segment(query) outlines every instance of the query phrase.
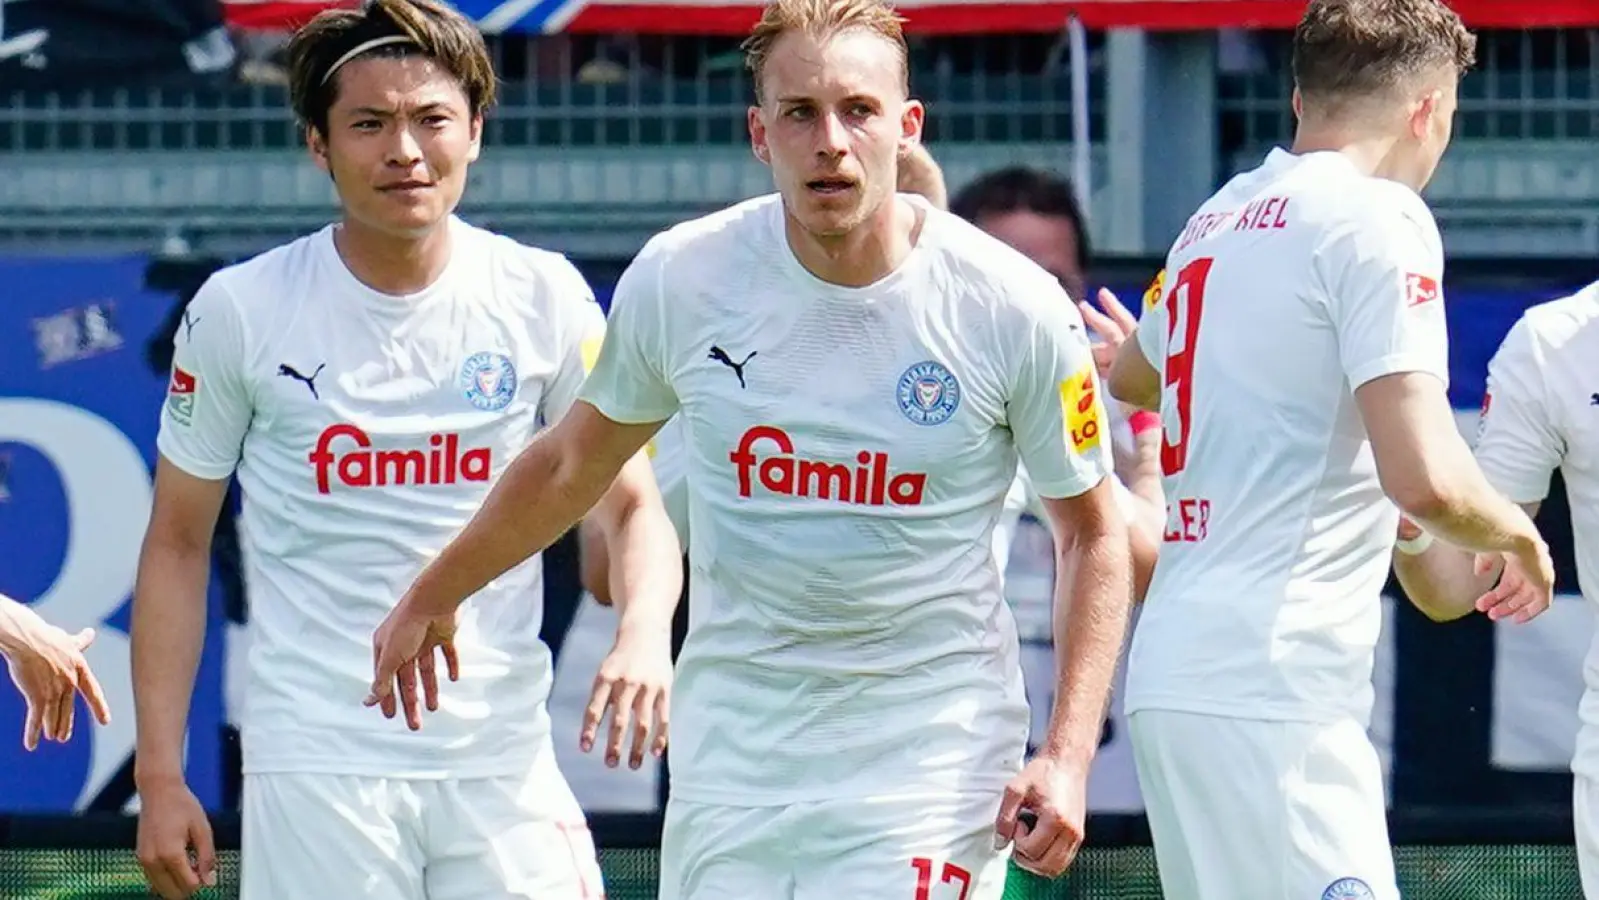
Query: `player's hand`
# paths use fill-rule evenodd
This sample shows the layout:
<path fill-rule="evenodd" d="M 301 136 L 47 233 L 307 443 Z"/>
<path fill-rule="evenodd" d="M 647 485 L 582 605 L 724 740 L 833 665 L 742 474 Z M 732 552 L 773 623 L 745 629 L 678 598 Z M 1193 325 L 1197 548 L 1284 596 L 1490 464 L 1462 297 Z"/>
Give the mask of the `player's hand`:
<path fill-rule="evenodd" d="M 14 642 L 15 648 L 6 655 L 11 678 L 24 697 L 27 709 L 23 732 L 23 745 L 28 752 L 37 749 L 41 738 L 64 743 L 71 739 L 74 724 L 76 694 L 82 693 L 94 717 L 103 725 L 110 722 L 109 708 L 100 685 L 82 653 L 94 640 L 95 630 L 86 628 L 74 635 L 46 622 L 30 609 L 20 605 L 14 614 L 18 629 Z"/>
<path fill-rule="evenodd" d="M 406 600 L 402 600 L 378 628 L 373 636 L 374 680 L 364 706 L 379 706 L 385 717 L 392 719 L 398 707 L 403 708 L 407 726 L 414 731 L 421 729 L 421 714 L 418 704 L 418 682 L 421 687 L 423 701 L 429 711 L 437 711 L 439 694 L 435 650 L 443 658 L 450 682 L 459 680 L 459 663 L 453 640 L 457 628 L 456 613 L 429 615 L 416 612 Z M 398 684 L 398 702 L 394 693 Z"/>
<path fill-rule="evenodd" d="M 1552 561 L 1546 542 L 1536 538 L 1522 553 L 1478 554 L 1475 560 L 1475 573 L 1484 577 L 1503 561 L 1503 570 L 1496 585 L 1476 600 L 1475 608 L 1494 621 L 1509 619 L 1519 624 L 1529 621 L 1551 606 L 1554 576 Z"/>
<path fill-rule="evenodd" d="M 996 846 L 1014 841 L 1014 859 L 1023 869 L 1046 878 L 1055 878 L 1064 873 L 1080 848 L 1085 833 L 1087 767 L 1039 754 L 1006 787 L 996 822 Z M 1025 809 L 1037 817 L 1031 826 L 1019 819 Z"/>
<path fill-rule="evenodd" d="M 629 767 L 636 770 L 643 764 L 647 747 L 658 759 L 664 752 L 668 743 L 669 703 L 672 674 L 669 628 L 627 629 L 620 629 L 613 648 L 600 666 L 584 717 L 580 738 L 580 749 L 586 753 L 593 749 L 599 728 L 609 709 L 610 719 L 605 759 L 606 765 L 614 768 L 619 764 L 624 744 L 628 744 Z"/>
<path fill-rule="evenodd" d="M 179 778 L 154 786 L 141 785 L 136 850 L 138 860 L 153 891 L 165 900 L 186 900 L 203 886 L 216 886 L 216 857 L 213 835 L 209 821 L 197 798 Z"/>
<path fill-rule="evenodd" d="M 1137 320 L 1109 289 L 1101 288 L 1097 295 L 1103 313 L 1086 300 L 1077 303 L 1086 324 L 1096 333 L 1098 339 L 1091 346 L 1097 370 L 1102 379 L 1108 378 L 1111 367 L 1123 343 L 1133 335 L 1137 326 Z"/>

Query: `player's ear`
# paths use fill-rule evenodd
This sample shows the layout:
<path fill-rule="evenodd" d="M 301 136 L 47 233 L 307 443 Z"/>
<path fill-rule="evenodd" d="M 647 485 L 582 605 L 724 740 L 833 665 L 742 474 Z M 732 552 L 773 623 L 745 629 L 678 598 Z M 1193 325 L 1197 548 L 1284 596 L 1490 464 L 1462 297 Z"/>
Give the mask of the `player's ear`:
<path fill-rule="evenodd" d="M 1291 101 L 1292 109 L 1296 120 L 1303 119 L 1303 97 L 1297 86 L 1292 89 Z"/>
<path fill-rule="evenodd" d="M 901 115 L 900 152 L 902 157 L 909 154 L 921 141 L 925 120 L 925 106 L 918 100 L 911 99 L 905 102 Z"/>
<path fill-rule="evenodd" d="M 1412 137 L 1419 140 L 1427 138 L 1432 132 L 1434 118 L 1441 114 L 1442 102 L 1442 91 L 1432 88 L 1411 104 L 1410 111 L 1409 126 Z"/>
<path fill-rule="evenodd" d="M 757 105 L 753 105 L 748 108 L 747 115 L 747 121 L 750 134 L 752 151 L 756 158 L 764 164 L 770 165 L 771 160 L 765 125 L 761 115 L 761 108 Z"/>
<path fill-rule="evenodd" d="M 305 138 L 308 149 L 315 164 L 325 172 L 331 173 L 330 163 L 328 157 L 326 138 L 316 126 L 308 124 L 305 128 Z"/>
<path fill-rule="evenodd" d="M 473 113 L 470 125 L 470 145 L 468 155 L 468 162 L 475 162 L 479 157 L 481 150 L 481 141 L 484 118 L 482 112 Z"/>

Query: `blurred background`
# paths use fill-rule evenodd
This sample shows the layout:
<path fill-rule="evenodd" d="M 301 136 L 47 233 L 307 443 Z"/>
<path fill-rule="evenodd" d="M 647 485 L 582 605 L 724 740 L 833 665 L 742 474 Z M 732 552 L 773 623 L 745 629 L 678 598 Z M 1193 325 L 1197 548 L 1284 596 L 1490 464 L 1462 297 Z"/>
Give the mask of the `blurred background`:
<path fill-rule="evenodd" d="M 0 898 L 128 895 L 131 838 L 133 721 L 126 632 L 135 561 L 149 506 L 157 418 L 177 313 L 210 271 L 322 226 L 336 213 L 328 179 L 311 165 L 287 106 L 282 50 L 291 29 L 334 1 L 311 0 L 0 0 L 0 587 L 63 627 L 101 630 L 90 656 L 117 714 L 109 728 L 79 728 L 71 744 L 21 752 L 21 701 L 0 690 Z M 1084 285 L 1137 297 L 1189 213 L 1222 183 L 1292 137 L 1288 36 L 1304 0 L 907 0 L 913 91 L 928 103 L 928 145 L 953 195 L 1008 166 L 1033 170 L 1003 204 L 1054 219 Z M 760 10 L 746 0 L 463 0 L 455 5 L 481 25 L 504 82 L 461 213 L 471 221 L 571 255 L 605 303 L 618 274 L 652 232 L 771 189 L 768 173 L 750 154 L 743 115 L 752 92 L 736 46 Z M 1570 857 L 1570 760 L 1592 616 L 1576 596 L 1567 513 L 1558 484 L 1540 519 L 1555 546 L 1563 594 L 1552 611 L 1526 627 L 1494 627 L 1480 617 L 1442 626 L 1425 621 L 1392 587 L 1377 677 L 1380 702 L 1371 728 L 1384 757 L 1407 896 L 1538 898 L 1577 897 Z M 1465 79 L 1455 142 L 1427 195 L 1445 235 L 1454 403 L 1469 435 L 1490 354 L 1523 309 L 1599 279 L 1599 0 L 1451 0 L 1480 36 L 1479 67 Z M 646 871 L 667 773 L 615 773 L 575 751 L 577 723 L 594 669 L 610 644 L 610 614 L 580 592 L 565 543 L 551 552 L 547 637 L 559 652 L 553 711 L 563 764 L 611 853 L 639 851 Z M 230 654 L 249 615 L 230 521 L 219 526 L 212 617 L 194 706 L 188 756 L 190 781 L 227 834 L 237 796 L 237 739 L 229 724 Z M 1155 897 L 1130 752 L 1113 710 L 1092 785 L 1094 853 L 1070 896 Z M 1025 571 L 1010 580 L 1024 630 L 1048 592 L 1049 572 Z M 1074 219 L 1045 196 L 1064 182 L 1081 213 Z M 1031 652 L 1048 660 L 1048 628 L 1023 633 Z"/>

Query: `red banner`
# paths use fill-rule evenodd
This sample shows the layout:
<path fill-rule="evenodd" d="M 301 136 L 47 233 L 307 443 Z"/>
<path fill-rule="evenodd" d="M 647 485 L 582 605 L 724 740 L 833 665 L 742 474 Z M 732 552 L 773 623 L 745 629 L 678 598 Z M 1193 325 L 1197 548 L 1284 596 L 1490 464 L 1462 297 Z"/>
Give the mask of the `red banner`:
<path fill-rule="evenodd" d="M 1306 0 L 1009 0 L 1003 3 L 980 0 L 904 0 L 897 5 L 908 21 L 908 31 L 929 34 L 1059 31 L 1073 14 L 1092 30 L 1119 27 L 1159 30 L 1205 30 L 1222 28 L 1291 29 L 1305 10 Z M 491 31 L 688 34 L 742 34 L 757 20 L 762 5 L 754 0 L 511 0 L 492 2 L 465 0 L 456 4 Z M 1450 0 L 1452 5 L 1473 28 L 1534 28 L 1599 26 L 1599 0 Z M 323 8 L 357 5 L 358 0 L 223 0 L 229 23 L 241 29 L 289 29 L 297 26 Z"/>

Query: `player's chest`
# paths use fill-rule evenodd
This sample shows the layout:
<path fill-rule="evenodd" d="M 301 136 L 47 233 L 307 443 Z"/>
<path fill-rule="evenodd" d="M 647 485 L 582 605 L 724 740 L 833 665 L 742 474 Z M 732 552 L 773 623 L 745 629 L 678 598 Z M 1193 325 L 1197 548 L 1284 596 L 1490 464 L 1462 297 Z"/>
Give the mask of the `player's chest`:
<path fill-rule="evenodd" d="M 550 345 L 494 322 L 429 323 L 397 330 L 345 320 L 341 331 L 330 322 L 296 330 L 271 343 L 271 351 L 251 362 L 255 419 L 250 432 L 263 448 L 302 460 L 323 488 L 462 483 L 489 480 L 537 431 L 545 393 L 559 366 Z"/>
<path fill-rule="evenodd" d="M 764 481 L 772 492 L 802 494 L 827 490 L 830 494 L 884 500 L 897 473 L 930 477 L 983 464 L 995 448 L 996 432 L 1004 418 L 1005 386 L 993 366 L 948 331 L 890 322 L 876 328 L 864 316 L 858 327 L 739 327 L 735 324 L 704 330 L 693 344 L 679 349 L 672 377 L 690 436 L 702 456 L 745 487 Z"/>

